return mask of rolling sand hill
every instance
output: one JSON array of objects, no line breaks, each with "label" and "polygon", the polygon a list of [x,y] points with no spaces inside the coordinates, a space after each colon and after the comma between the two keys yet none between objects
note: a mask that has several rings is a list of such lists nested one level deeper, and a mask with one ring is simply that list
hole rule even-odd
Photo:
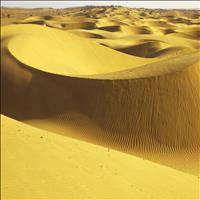
[{"label": "rolling sand hill", "polygon": [[1,81],[2,147],[2,180],[3,198],[94,198],[131,198],[155,198],[175,199],[179,198],[198,199],[199,195],[199,174],[200,92],[199,38],[200,36],[199,15],[198,11],[162,10],[135,9],[112,6],[108,7],[88,7],[56,10],[52,9],[13,9],[3,8],[1,22]]}]

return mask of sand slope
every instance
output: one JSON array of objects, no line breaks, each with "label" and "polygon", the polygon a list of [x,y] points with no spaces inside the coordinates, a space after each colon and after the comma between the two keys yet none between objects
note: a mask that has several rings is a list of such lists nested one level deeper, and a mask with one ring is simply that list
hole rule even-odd
[{"label": "sand slope", "polygon": [[[78,9],[71,13],[63,11],[63,15],[38,15],[15,20],[12,24],[1,27],[1,61],[2,95],[1,102],[3,118],[3,130],[8,133],[4,143],[9,145],[8,150],[3,149],[4,161],[4,172],[8,166],[8,176],[5,172],[4,193],[6,197],[44,198],[90,198],[192,198],[198,196],[199,156],[200,106],[200,94],[199,33],[197,15],[188,11],[172,11],[176,14],[174,18],[169,10],[165,12],[137,9],[105,7],[99,8]],[[53,182],[58,184],[58,190],[52,191]],[[112,151],[106,152],[105,148],[117,150],[128,154]],[[90,157],[96,157],[99,161],[90,160]],[[101,167],[96,170],[96,165],[100,162]],[[110,171],[104,168],[104,164],[109,166]],[[16,162],[16,168],[12,167],[12,162]],[[98,181],[101,173],[103,182]],[[154,162],[144,161],[139,158],[147,159]],[[79,176],[86,178],[79,182]],[[43,169],[47,167],[46,162],[49,166],[47,172]],[[15,127],[21,127],[19,133]],[[23,156],[20,152],[27,152]],[[111,181],[117,184],[112,186]],[[89,142],[84,144],[81,140]],[[16,169],[21,172],[16,174]],[[112,170],[116,169],[120,174]],[[109,157],[112,153],[113,158]],[[140,173],[138,168],[142,169]]]},{"label": "sand slope", "polygon": [[[198,194],[198,180],[196,177],[147,161],[112,150],[86,143],[29,126],[1,115],[2,119],[2,129],[3,133],[2,140],[2,151],[3,149],[2,159],[3,163],[2,170],[7,172],[2,175],[3,187],[3,198],[21,198],[23,193],[23,198],[29,199],[31,193],[31,198],[61,198],[65,199],[72,198],[90,198],[94,199],[105,198],[164,198],[195,198]],[[21,162],[14,162],[17,160],[21,160]],[[156,170],[156,177],[154,173]]]}]

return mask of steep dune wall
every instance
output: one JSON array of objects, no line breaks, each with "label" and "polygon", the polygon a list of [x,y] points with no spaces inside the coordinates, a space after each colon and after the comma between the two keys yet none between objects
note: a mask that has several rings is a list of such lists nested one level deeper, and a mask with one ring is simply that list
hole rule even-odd
[{"label": "steep dune wall", "polygon": [[[22,72],[17,72],[17,76],[20,81],[17,81],[7,93],[17,91],[22,106],[16,105],[16,117],[24,119],[46,118],[63,113],[67,113],[71,111],[80,113],[86,116],[105,130],[112,133],[114,137],[126,137],[130,144],[134,146],[134,143],[152,140],[168,145],[172,145],[176,147],[191,146],[196,146],[198,142],[199,118],[199,87],[200,83],[199,76],[199,67],[196,59],[191,61],[191,64],[187,62],[185,68],[178,72],[160,75],[160,76],[132,79],[131,78],[119,80],[116,74],[113,75],[112,80],[108,80],[109,74],[98,80],[97,76],[94,78],[79,78],[61,77],[54,75],[50,75],[37,71],[28,72],[24,65],[21,67],[12,65],[14,72],[18,67]],[[19,92],[29,77],[32,76],[31,84],[23,92]],[[5,100],[11,105],[15,105],[13,101],[17,101],[16,97]],[[23,81],[22,86],[16,85]],[[23,74],[21,80],[18,74]],[[14,81],[15,78],[10,81],[6,79],[9,83]],[[23,109],[26,104],[29,109]],[[26,77],[25,73],[31,74]],[[7,109],[12,109],[9,105]],[[72,103],[74,106],[69,108]]]}]

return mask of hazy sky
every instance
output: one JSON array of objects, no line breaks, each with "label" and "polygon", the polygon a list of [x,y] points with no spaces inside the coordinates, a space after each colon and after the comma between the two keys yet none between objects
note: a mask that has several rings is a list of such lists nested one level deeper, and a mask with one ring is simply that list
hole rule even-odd
[{"label": "hazy sky", "polygon": [[97,6],[106,5],[120,5],[130,7],[136,7],[155,8],[174,8],[191,9],[195,9],[200,8],[200,3],[197,1],[1,1],[1,6],[10,7],[21,7],[30,8],[45,7],[60,8],[75,7],[89,5],[99,5]]}]

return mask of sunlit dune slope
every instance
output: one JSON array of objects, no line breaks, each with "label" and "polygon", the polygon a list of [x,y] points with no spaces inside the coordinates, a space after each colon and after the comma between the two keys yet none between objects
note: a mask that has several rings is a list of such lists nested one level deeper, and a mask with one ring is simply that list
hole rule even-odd
[{"label": "sunlit dune slope", "polygon": [[43,27],[35,25],[10,25],[2,28],[2,45],[7,42],[7,48],[9,52],[21,62],[35,68],[38,68],[43,71],[64,75],[77,75],[102,73],[106,73],[125,69],[139,66],[146,63],[153,62],[153,59],[145,60],[141,58],[131,56],[117,52],[109,48],[107,48],[96,43],[76,36],[70,33],[57,30],[46,27]]},{"label": "sunlit dune slope", "polygon": [[[86,143],[63,136],[32,127],[6,117],[2,116],[2,148],[3,152],[2,157],[2,169],[4,173],[2,175],[3,190],[2,197],[11,199],[24,197],[24,199],[35,198],[65,199],[72,198],[82,199],[83,198],[101,199],[108,198],[128,198],[132,199],[139,198],[176,198],[196,198],[198,195],[198,178],[148,161],[105,148]],[[153,174],[156,170],[156,176]],[[67,132],[73,131],[69,129]]]}]

